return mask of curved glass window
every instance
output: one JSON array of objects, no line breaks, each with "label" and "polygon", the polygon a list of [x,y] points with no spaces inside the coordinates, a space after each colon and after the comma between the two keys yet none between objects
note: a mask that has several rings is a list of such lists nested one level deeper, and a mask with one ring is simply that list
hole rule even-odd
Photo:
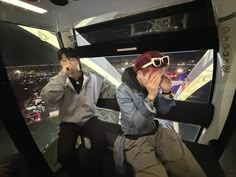
[{"label": "curved glass window", "polygon": [[[209,99],[211,87],[211,83],[213,74],[213,50],[200,50],[196,51],[190,51],[174,52],[162,53],[162,55],[168,55],[170,58],[170,64],[167,70],[167,74],[172,80],[172,92],[176,100],[195,102],[207,103]],[[94,62],[104,60],[103,63],[107,63],[106,66],[110,66],[107,61],[113,66],[110,68],[108,73],[104,73],[102,68],[94,67],[90,67],[90,70],[95,73],[99,74],[105,78],[109,84],[117,87],[121,82],[120,78],[125,69],[132,66],[132,62],[138,55],[127,55],[125,56],[111,56],[95,58],[86,58],[86,59]],[[161,120],[159,121],[163,124],[169,123],[173,126],[177,133],[179,133],[184,140],[195,141],[196,138],[200,129],[200,126],[182,123]],[[114,120],[108,111],[106,114],[103,112],[100,117],[108,121],[114,122],[118,122],[118,117]]]},{"label": "curved glass window", "polygon": [[[40,92],[43,87],[49,81],[47,80],[58,72],[59,68],[56,52],[58,51],[59,45],[57,40],[56,33],[49,31],[18,25],[0,22],[1,27],[0,30],[0,41],[1,49],[11,85],[16,95],[21,112],[28,127],[35,141],[49,163],[49,164],[54,170],[56,163],[56,145],[59,121],[55,115],[57,108],[49,109],[46,108],[42,99],[39,95]],[[49,152],[54,147],[54,153]]]}]

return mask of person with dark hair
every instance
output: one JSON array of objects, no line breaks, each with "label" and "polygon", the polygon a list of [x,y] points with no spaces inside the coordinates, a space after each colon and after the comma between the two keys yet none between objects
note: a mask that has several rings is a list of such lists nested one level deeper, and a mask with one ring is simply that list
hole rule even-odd
[{"label": "person with dark hair", "polygon": [[122,173],[124,160],[126,156],[127,162],[131,164],[134,169],[136,177],[166,177],[170,176],[179,177],[207,177],[191,153],[171,126],[169,129],[164,127],[155,119],[156,113],[164,114],[168,113],[175,103],[171,93],[171,79],[165,75],[166,68],[169,64],[169,56],[163,56],[157,51],[147,51],[135,59],[133,63],[133,67],[127,68],[122,75],[122,83],[117,90],[116,96],[121,112],[121,126],[123,133],[115,142],[115,150],[114,152],[117,169]]},{"label": "person with dark hair", "polygon": [[88,138],[91,142],[91,149],[88,151],[91,156],[91,169],[87,172],[92,176],[101,176],[100,172],[102,163],[101,162],[108,143],[106,138],[106,127],[109,123],[98,119],[95,113],[96,109],[96,105],[100,99],[106,99],[108,100],[115,99],[115,89],[113,89],[104,83],[102,79],[93,74],[82,71],[79,57],[76,53],[75,49],[71,48],[62,48],[57,53],[62,69],[56,76],[52,77],[47,85],[41,90],[41,95],[47,105],[52,106],[59,105],[59,110],[60,128],[58,144],[58,160],[67,171],[70,177],[81,175],[81,171],[78,168],[78,160],[76,157],[76,151],[75,147],[77,139],[79,135]]}]

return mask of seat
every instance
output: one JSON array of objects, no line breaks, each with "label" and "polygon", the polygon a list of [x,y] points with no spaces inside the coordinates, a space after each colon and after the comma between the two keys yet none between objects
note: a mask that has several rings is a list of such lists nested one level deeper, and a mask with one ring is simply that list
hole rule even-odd
[{"label": "seat", "polygon": [[[211,148],[207,145],[200,144],[192,142],[184,141],[184,142],[189,149],[193,154],[196,159],[208,177],[224,177],[223,169],[222,169],[220,164],[217,159],[214,153]],[[115,171],[115,167],[114,165],[112,148],[110,147],[106,153],[106,154],[104,158],[104,167],[103,169],[104,173],[104,177],[109,177],[107,176],[114,177],[121,177]],[[84,149],[80,152],[83,152],[83,156],[86,150]],[[132,176],[124,175],[123,177],[128,176],[126,177],[130,177]],[[81,146],[80,149],[84,147],[85,148],[84,146]],[[86,159],[82,160],[83,161]]]},{"label": "seat", "polygon": [[183,141],[192,153],[208,177],[224,177],[223,169],[222,168],[219,162],[216,157],[216,155],[211,148],[207,145],[199,144],[198,143]]},{"label": "seat", "polygon": [[[235,131],[236,123],[234,107],[236,103],[235,95],[234,99],[226,122],[223,130],[219,138],[216,142],[218,144],[205,145],[194,142],[183,141],[192,153],[208,177],[223,177],[225,176],[222,168],[218,160],[222,154],[227,144],[228,140],[231,136],[233,131]],[[208,125],[210,122],[214,107],[211,105],[206,105],[197,103],[193,103],[192,107],[190,111],[186,111],[185,114],[182,113],[185,109],[187,105],[183,102],[179,102],[180,110],[175,109],[171,114],[176,116],[169,116],[174,118],[181,114],[184,117],[181,117],[181,122],[188,123],[188,121],[204,127]],[[104,159],[104,177],[124,177],[126,176],[121,176],[115,173],[115,168],[113,158],[113,154],[111,146],[107,152]],[[200,119],[205,121],[202,122],[197,119],[198,116],[200,116]],[[191,113],[191,111],[199,114],[196,115]],[[188,119],[192,114],[193,119]],[[207,113],[206,113],[202,110],[207,110]],[[110,129],[114,130],[114,126]],[[131,177],[129,174],[127,177]],[[170,120],[169,118],[166,120]]]}]

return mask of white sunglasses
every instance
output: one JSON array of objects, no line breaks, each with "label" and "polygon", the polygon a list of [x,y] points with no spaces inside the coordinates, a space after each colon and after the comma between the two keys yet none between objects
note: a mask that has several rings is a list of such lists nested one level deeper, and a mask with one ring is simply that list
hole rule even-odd
[{"label": "white sunglasses", "polygon": [[162,65],[162,64],[166,64],[169,65],[169,56],[162,56],[164,57],[159,57],[151,58],[151,61],[148,63],[142,66],[141,68],[145,68],[151,65],[156,66],[154,67],[158,67]]}]

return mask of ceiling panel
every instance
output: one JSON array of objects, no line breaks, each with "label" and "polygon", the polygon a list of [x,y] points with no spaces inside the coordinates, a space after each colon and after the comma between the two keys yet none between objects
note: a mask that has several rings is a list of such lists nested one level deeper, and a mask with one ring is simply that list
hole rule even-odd
[{"label": "ceiling panel", "polygon": [[[53,4],[48,0],[39,0],[41,1],[32,4],[48,10],[47,14],[38,14],[3,3],[0,2],[0,20],[21,24],[38,27],[45,29],[50,29],[56,31],[63,31],[70,28],[75,25],[76,25],[81,21],[87,18],[94,17],[109,13],[112,14],[116,14],[115,18],[145,11],[152,9],[160,8],[164,7],[178,4],[186,2],[193,1],[194,0],[128,0],[130,1],[124,0],[75,0],[70,0],[68,5],[64,6],[57,6]],[[106,16],[107,19],[115,17],[113,16]],[[104,20],[103,18],[99,20]]]}]

